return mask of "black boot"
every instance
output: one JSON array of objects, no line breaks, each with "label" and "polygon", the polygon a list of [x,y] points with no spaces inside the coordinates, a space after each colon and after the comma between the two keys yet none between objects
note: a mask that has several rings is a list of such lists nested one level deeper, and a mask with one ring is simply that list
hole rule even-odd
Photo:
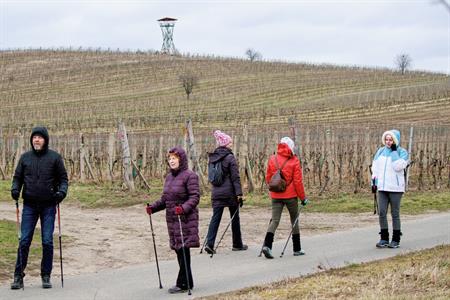
[{"label": "black boot", "polygon": [[14,276],[14,280],[12,284],[11,285],[11,289],[15,290],[16,289],[20,289],[24,287],[23,280],[23,276],[16,274]]},{"label": "black boot", "polygon": [[265,238],[264,245],[262,249],[263,254],[264,252],[265,257],[269,259],[273,259],[274,257],[271,250],[272,248],[274,236],[274,234],[270,232],[267,232]]},{"label": "black boot", "polygon": [[42,288],[46,289],[51,288],[52,288],[52,285],[50,281],[50,275],[43,275],[41,276],[42,282]]},{"label": "black boot", "polygon": [[398,248],[400,244],[400,238],[402,234],[400,230],[393,230],[393,234],[391,243],[387,246],[390,248]]},{"label": "black boot", "polygon": [[303,255],[306,253],[301,249],[300,234],[294,234],[292,235],[293,247],[293,252],[294,256],[298,256]]},{"label": "black boot", "polygon": [[379,242],[376,245],[377,248],[386,248],[389,244],[389,234],[388,229],[381,229],[380,233],[379,233],[381,237]]}]

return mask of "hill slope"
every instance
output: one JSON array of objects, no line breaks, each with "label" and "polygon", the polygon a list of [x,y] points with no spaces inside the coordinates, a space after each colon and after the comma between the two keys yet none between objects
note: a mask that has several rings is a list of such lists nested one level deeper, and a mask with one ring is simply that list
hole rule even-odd
[{"label": "hill slope", "polygon": [[[445,75],[429,73],[412,72],[404,75],[384,69],[357,68],[274,62],[251,62],[242,60],[205,57],[175,57],[144,53],[117,53],[113,52],[32,50],[28,51],[0,51],[0,126],[7,130],[33,126],[38,123],[46,124],[54,131],[107,131],[115,127],[118,120],[123,119],[131,130],[156,131],[177,129],[188,117],[192,118],[197,127],[235,127],[244,122],[256,126],[285,123],[288,117],[294,116],[304,124],[361,124],[382,118],[388,111],[397,122],[412,122],[450,124],[450,83]],[[178,77],[186,72],[198,76],[199,82],[188,101]]]}]

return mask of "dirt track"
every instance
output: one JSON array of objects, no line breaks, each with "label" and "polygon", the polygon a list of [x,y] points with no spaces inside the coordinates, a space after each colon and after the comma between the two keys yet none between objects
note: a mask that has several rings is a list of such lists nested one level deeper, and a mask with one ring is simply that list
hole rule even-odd
[{"label": "dirt track", "polygon": [[[153,247],[148,217],[143,206],[135,206],[124,208],[84,209],[75,206],[63,205],[61,209],[61,218],[63,235],[68,237],[69,242],[63,243],[64,273],[69,275],[95,272],[102,269],[116,268],[128,265],[138,264],[154,259]],[[307,213],[307,207],[300,220],[301,234],[305,236],[377,224],[377,217],[369,213],[359,214],[333,214]],[[270,216],[270,208],[252,208],[244,206],[241,212],[241,225],[244,243],[251,245],[260,245],[263,240]],[[156,240],[159,259],[175,259],[174,252],[169,248],[167,230],[164,213],[153,214],[153,224],[156,235]],[[200,237],[202,243],[205,236],[212,209],[200,209]],[[274,239],[285,239],[289,233],[290,226],[286,209]],[[15,211],[13,203],[0,202],[0,214],[3,219],[15,220]],[[230,251],[231,245],[231,235],[229,231],[224,238],[218,251]],[[218,241],[229,220],[229,214],[225,212],[221,224],[216,242]],[[26,270],[29,274],[38,275],[40,270]],[[55,250],[55,269],[59,258],[59,253]],[[420,216],[401,216],[404,220],[416,218]],[[6,283],[11,278],[2,278],[0,283]],[[373,235],[374,244],[378,238],[376,231]],[[200,252],[195,250],[191,253],[195,255]],[[55,239],[55,249],[59,244]],[[303,245],[306,251],[309,245]]]}]

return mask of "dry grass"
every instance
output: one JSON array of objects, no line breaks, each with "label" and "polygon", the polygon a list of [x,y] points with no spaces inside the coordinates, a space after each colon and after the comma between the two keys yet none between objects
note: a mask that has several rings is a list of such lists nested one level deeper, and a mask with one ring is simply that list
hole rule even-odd
[{"label": "dry grass", "polygon": [[287,280],[262,287],[255,287],[235,292],[204,298],[208,299],[450,299],[450,245],[436,247],[432,249],[417,252],[388,259],[359,265],[350,265],[344,268],[328,270],[322,273],[294,279]]}]

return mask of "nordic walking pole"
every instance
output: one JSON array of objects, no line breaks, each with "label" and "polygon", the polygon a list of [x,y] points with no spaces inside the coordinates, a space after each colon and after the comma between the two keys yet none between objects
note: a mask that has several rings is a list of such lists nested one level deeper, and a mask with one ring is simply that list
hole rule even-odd
[{"label": "nordic walking pole", "polygon": [[[375,192],[377,191],[373,192],[374,196],[374,215],[378,214],[377,213],[378,208],[377,199],[377,192]],[[376,179],[374,178],[372,181],[373,186],[375,186]]]},{"label": "nordic walking pole", "polygon": [[187,267],[187,263],[185,250],[185,246],[183,233],[181,221],[180,215],[176,215],[178,216],[178,219],[180,230],[182,244],[182,248],[184,263],[185,267],[186,277],[188,289],[188,295],[191,295],[191,291],[189,277],[189,273]]},{"label": "nordic walking pole", "polygon": [[[258,257],[261,257],[263,252],[264,244],[265,246],[264,242],[266,241],[264,241],[262,246],[261,247],[260,253],[259,253]],[[272,222],[272,217],[269,221],[269,225],[268,223],[269,227],[271,222]]]},{"label": "nordic walking pole", "polygon": [[205,237],[204,236],[204,241],[201,248],[200,253],[201,255],[203,252],[203,250],[206,245],[207,241],[208,234],[210,223],[211,225],[211,221],[210,221],[207,227],[208,229],[207,228],[207,233]]},{"label": "nordic walking pole", "polygon": [[62,252],[62,240],[61,229],[60,212],[60,208],[59,204],[57,204],[58,220],[59,235],[58,233],[59,241],[59,245],[60,259],[61,277],[61,282],[62,288],[64,287],[63,270]]},{"label": "nordic walking pole", "polygon": [[288,237],[288,239],[287,239],[282,252],[280,256],[280,258],[283,257],[284,253],[290,238],[292,235],[294,228],[298,222],[300,214],[301,208],[301,206],[303,206],[302,204],[299,208],[298,211],[297,216],[295,220],[293,225],[292,226],[290,233]]},{"label": "nordic walking pole", "polygon": [[223,238],[232,222],[235,216],[239,210],[239,206],[238,206],[235,212],[227,225],[227,226],[222,235],[213,252],[211,253],[210,258],[212,258],[214,254],[214,253],[218,248]]},{"label": "nordic walking pole", "polygon": [[[149,218],[149,220],[150,224],[152,237],[153,241],[154,250],[156,262],[158,276],[159,282],[159,288],[162,289],[163,287],[161,281],[160,271],[159,266],[157,252],[155,240],[155,236],[152,223],[152,218],[150,213]],[[148,206],[150,206],[148,202],[147,205]]]},{"label": "nordic walking pole", "polygon": [[[19,213],[19,205],[18,200],[15,201],[16,209],[16,225],[18,237],[19,246],[18,249],[18,254],[20,266],[20,274],[22,277],[23,273],[22,255],[21,253],[21,227]],[[22,287],[23,291],[24,289],[24,284]]]},{"label": "nordic walking pole", "polygon": [[[204,238],[204,241],[201,248],[200,253],[201,255],[203,252],[203,250],[207,242],[207,234]],[[208,226],[208,231],[209,229],[209,224]]]}]

